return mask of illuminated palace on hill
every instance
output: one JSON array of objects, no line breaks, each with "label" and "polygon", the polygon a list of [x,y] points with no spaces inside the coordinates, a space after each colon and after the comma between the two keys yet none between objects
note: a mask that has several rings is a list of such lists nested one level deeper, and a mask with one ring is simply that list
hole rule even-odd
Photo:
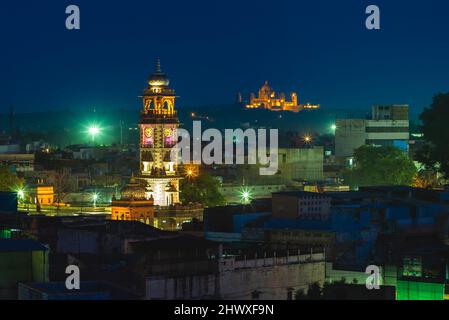
[{"label": "illuminated palace on hill", "polygon": [[283,93],[278,94],[269,86],[268,81],[265,81],[264,85],[260,88],[257,99],[254,93],[251,93],[250,98],[250,103],[246,105],[246,109],[267,109],[273,111],[285,111],[298,112],[304,109],[317,109],[321,106],[317,105],[307,104],[298,104],[298,98],[297,93],[293,92],[290,96],[290,100],[287,100],[285,94]]}]

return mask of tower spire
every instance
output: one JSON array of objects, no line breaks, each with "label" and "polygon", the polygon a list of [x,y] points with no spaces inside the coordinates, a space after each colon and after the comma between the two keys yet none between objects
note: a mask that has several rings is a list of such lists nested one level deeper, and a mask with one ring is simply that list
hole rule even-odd
[{"label": "tower spire", "polygon": [[158,73],[162,73],[161,68],[160,58],[158,57],[156,60],[156,72]]}]

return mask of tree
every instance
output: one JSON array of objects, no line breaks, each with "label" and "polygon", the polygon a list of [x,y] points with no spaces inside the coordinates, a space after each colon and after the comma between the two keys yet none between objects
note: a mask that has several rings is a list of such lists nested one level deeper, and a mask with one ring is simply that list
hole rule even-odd
[{"label": "tree", "polygon": [[13,191],[18,189],[19,188],[23,187],[24,183],[23,179],[18,177],[17,174],[11,171],[10,167],[6,166],[0,166],[0,191]]},{"label": "tree", "polygon": [[419,188],[427,189],[431,189],[440,186],[440,180],[438,176],[438,173],[433,170],[428,170],[422,169],[424,170],[420,170],[414,178],[413,186]]},{"label": "tree", "polygon": [[206,173],[202,173],[195,177],[186,178],[181,181],[181,200],[184,204],[193,203],[201,203],[206,207],[210,207],[224,205],[226,204],[225,198],[223,196],[219,191],[219,182],[213,177]]},{"label": "tree", "polygon": [[309,286],[307,294],[307,295],[310,300],[318,300],[322,299],[322,290],[319,284],[320,283],[314,283],[310,285]]},{"label": "tree", "polygon": [[433,101],[430,107],[424,109],[420,116],[420,119],[422,123],[422,131],[426,144],[417,154],[417,160],[423,163],[428,168],[441,172],[446,179],[449,179],[449,132],[448,128],[449,118],[449,93],[443,94],[440,93],[434,96]]},{"label": "tree", "polygon": [[359,186],[392,185],[412,185],[417,169],[413,162],[406,153],[394,147],[388,146],[383,146],[379,147],[373,146],[363,146],[355,150],[354,154],[355,166],[345,171],[343,175],[346,182],[352,187]]},{"label": "tree", "polygon": [[[67,195],[69,192],[73,191],[74,188],[70,173],[68,169],[67,168],[64,168],[56,170],[54,177],[55,198],[55,202],[58,203],[62,203],[64,199]],[[59,206],[58,209],[59,211]]]}]

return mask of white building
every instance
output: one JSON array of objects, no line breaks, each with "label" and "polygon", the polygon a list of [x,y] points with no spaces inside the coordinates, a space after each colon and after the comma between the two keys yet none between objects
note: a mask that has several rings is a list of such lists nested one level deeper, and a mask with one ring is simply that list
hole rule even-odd
[{"label": "white building", "polygon": [[364,145],[385,146],[393,146],[408,152],[409,130],[408,105],[390,105],[388,106],[373,106],[371,119],[336,119],[335,146],[335,153],[337,157],[343,157],[348,158],[353,156],[354,150]]}]

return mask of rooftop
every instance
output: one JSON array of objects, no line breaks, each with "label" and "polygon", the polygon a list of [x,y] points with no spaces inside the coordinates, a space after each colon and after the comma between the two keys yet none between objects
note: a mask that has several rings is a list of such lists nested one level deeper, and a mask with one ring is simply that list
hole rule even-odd
[{"label": "rooftop", "polygon": [[48,248],[39,242],[34,240],[29,239],[21,240],[14,240],[6,239],[4,240],[0,240],[0,252],[21,252],[40,251],[44,251],[48,250]]}]

